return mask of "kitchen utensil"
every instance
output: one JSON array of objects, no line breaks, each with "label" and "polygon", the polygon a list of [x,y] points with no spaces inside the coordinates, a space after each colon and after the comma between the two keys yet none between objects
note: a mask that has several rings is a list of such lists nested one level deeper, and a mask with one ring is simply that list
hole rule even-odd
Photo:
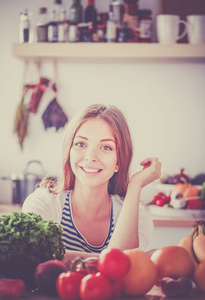
[{"label": "kitchen utensil", "polygon": [[[22,204],[29,194],[30,194],[36,189],[37,185],[42,179],[45,175],[46,173],[41,162],[37,160],[32,160],[27,163],[27,164],[22,174],[16,175],[18,174],[13,174],[12,173],[10,177],[1,177],[0,179],[3,180],[11,180],[12,182],[12,202],[15,204]],[[32,173],[31,167],[33,165],[38,166],[39,170],[39,172],[33,171]]]},{"label": "kitchen utensil", "polygon": [[189,15],[188,17],[187,15],[188,27],[188,40],[190,44],[205,44],[205,15]]},{"label": "kitchen utensil", "polygon": [[[157,30],[157,35],[159,43],[164,44],[173,44],[184,37],[187,33],[187,22],[179,19],[181,18],[177,15],[165,15],[162,14],[157,16],[156,28]],[[179,35],[179,30],[181,22],[185,27],[182,33],[180,34]]]}]

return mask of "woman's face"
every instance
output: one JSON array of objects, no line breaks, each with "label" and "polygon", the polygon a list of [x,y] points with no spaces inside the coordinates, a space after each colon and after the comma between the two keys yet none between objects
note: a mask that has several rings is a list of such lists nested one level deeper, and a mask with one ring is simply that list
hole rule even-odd
[{"label": "woman's face", "polygon": [[72,170],[76,178],[76,180],[87,186],[94,187],[101,185],[105,185],[107,187],[109,180],[113,175],[115,171],[117,163],[117,156],[116,145],[114,137],[111,129],[108,124],[104,121],[100,119],[94,118],[90,118],[81,125],[74,138],[73,144],[71,148],[70,155],[70,162]]}]

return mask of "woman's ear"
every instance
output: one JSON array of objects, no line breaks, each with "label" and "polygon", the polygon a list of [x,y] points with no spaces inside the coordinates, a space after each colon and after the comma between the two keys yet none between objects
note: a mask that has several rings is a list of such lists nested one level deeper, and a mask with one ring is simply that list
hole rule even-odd
[{"label": "woman's ear", "polygon": [[117,173],[119,170],[119,166],[117,164],[114,172]]}]

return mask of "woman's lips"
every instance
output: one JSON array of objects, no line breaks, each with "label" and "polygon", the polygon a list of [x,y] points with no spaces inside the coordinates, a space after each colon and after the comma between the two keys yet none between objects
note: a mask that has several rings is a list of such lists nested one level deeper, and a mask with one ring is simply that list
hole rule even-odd
[{"label": "woman's lips", "polygon": [[82,170],[87,173],[91,173],[94,174],[95,172],[95,174],[100,172],[101,171],[103,170],[101,169],[95,169],[83,167],[81,167]]}]

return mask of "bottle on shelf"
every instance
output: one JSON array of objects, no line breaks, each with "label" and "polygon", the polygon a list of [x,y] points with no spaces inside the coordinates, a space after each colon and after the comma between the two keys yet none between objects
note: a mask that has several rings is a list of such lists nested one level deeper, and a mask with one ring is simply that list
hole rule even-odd
[{"label": "bottle on shelf", "polygon": [[127,22],[128,26],[128,27],[130,30],[131,31],[130,42],[138,42],[139,31],[138,24],[138,13],[139,3],[138,5],[139,0],[124,0],[124,8],[123,19],[122,17],[123,22]]},{"label": "bottle on shelf", "polygon": [[68,37],[69,23],[66,16],[66,11],[67,10],[63,9],[60,14],[60,21],[58,23],[58,42],[68,42]]},{"label": "bottle on shelf", "polygon": [[53,9],[51,13],[51,20],[48,24],[48,42],[58,42],[58,23],[56,19],[56,11]]},{"label": "bottle on shelf", "polygon": [[54,6],[53,8],[56,12],[56,21],[59,22],[61,17],[61,14],[64,8],[63,9],[63,4],[62,0],[54,0]]},{"label": "bottle on shelf", "polygon": [[94,0],[88,0],[87,3],[87,5],[85,9],[85,21],[86,23],[90,22],[92,23],[94,28],[96,28],[97,24],[97,9],[96,11]]},{"label": "bottle on shelf", "polygon": [[37,23],[36,31],[37,39],[36,37],[37,42],[48,42],[48,19],[47,8],[45,7],[40,7],[39,10],[38,20]]},{"label": "bottle on shelf", "polygon": [[19,41],[20,43],[29,42],[30,30],[30,23],[28,11],[26,8],[25,11],[20,13],[19,31]]},{"label": "bottle on shelf", "polygon": [[127,22],[123,22],[122,24],[122,28],[119,31],[118,38],[118,42],[125,43],[130,41],[130,28],[129,30]]},{"label": "bottle on shelf", "polygon": [[139,37],[139,42],[141,42],[148,43],[152,41],[152,11],[148,9],[139,9],[138,12],[138,19]]},{"label": "bottle on shelf", "polygon": [[107,22],[107,29],[106,36],[107,42],[116,42],[116,25],[114,16],[113,12],[109,12],[109,18]]},{"label": "bottle on shelf", "polygon": [[80,0],[72,0],[72,5],[70,7],[69,16],[69,20],[71,24],[77,24],[82,22],[82,6]]},{"label": "bottle on shelf", "polygon": [[113,0],[110,4],[110,11],[112,11],[114,15],[115,21],[118,27],[121,26],[122,22],[123,11],[124,11],[123,5],[121,0]]}]

